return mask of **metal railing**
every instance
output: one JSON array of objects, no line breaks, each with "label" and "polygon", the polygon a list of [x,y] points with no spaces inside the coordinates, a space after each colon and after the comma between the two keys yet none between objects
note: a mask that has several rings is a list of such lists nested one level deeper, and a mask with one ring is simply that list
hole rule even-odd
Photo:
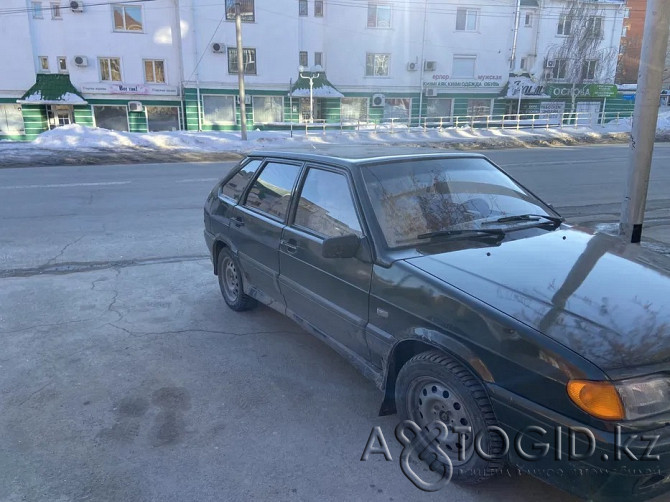
[{"label": "metal railing", "polygon": [[349,131],[362,132],[381,132],[394,134],[400,132],[425,132],[432,130],[468,128],[481,129],[546,129],[553,128],[604,127],[609,124],[622,124],[632,116],[632,111],[614,111],[612,112],[575,112],[553,113],[505,114],[479,115],[460,115],[436,117],[424,117],[420,119],[394,118],[376,120],[372,119],[345,119],[338,122],[328,122],[324,119],[315,119],[311,122],[306,121],[298,125],[304,127],[306,136],[316,128],[325,136],[327,130],[339,129],[342,133]]}]

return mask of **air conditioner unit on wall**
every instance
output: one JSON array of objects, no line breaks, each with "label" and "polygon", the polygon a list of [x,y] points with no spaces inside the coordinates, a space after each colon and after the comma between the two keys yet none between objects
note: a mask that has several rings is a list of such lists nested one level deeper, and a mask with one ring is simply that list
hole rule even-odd
[{"label": "air conditioner unit on wall", "polygon": [[131,112],[140,112],[144,111],[142,102],[138,101],[129,101],[128,104],[128,110]]},{"label": "air conditioner unit on wall", "polygon": [[73,60],[75,65],[80,67],[84,67],[88,66],[88,60],[86,56],[80,56],[74,56]]},{"label": "air conditioner unit on wall", "polygon": [[545,67],[548,68],[554,68],[555,66],[555,60],[553,59],[547,59],[546,62]]},{"label": "air conditioner unit on wall", "polygon": [[[252,103],[252,99],[251,95],[246,95],[245,93],[245,105],[248,105]],[[240,104],[240,97],[238,94],[236,97],[236,103],[239,104]]]},{"label": "air conditioner unit on wall", "polygon": [[424,71],[435,71],[436,69],[436,61],[424,61]]},{"label": "air conditioner unit on wall", "polygon": [[221,43],[217,42],[211,44],[211,48],[213,53],[224,53],[225,49],[225,45]]},{"label": "air conditioner unit on wall", "polygon": [[428,88],[426,89],[425,90],[425,96],[428,97],[436,97],[438,93],[437,94],[437,89],[433,88]]},{"label": "air conditioner unit on wall", "polygon": [[84,9],[83,3],[80,1],[76,1],[74,0],[70,2],[70,8],[72,12],[77,13],[82,13]]},{"label": "air conditioner unit on wall", "polygon": [[384,94],[374,94],[373,93],[371,106],[376,107],[383,107],[385,104],[385,98]]},{"label": "air conditioner unit on wall", "polygon": [[418,68],[418,64],[415,62],[408,62],[407,65],[407,71],[416,71]]}]

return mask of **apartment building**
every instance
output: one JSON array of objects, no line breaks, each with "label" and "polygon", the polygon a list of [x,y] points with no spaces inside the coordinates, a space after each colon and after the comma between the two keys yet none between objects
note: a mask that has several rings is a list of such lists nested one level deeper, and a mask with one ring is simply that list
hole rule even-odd
[{"label": "apartment building", "polygon": [[[289,122],[321,121],[351,125],[365,120],[420,124],[427,118],[433,120],[464,116],[554,110],[557,105],[546,103],[616,100],[611,87],[595,85],[610,83],[615,75],[608,56],[618,54],[625,1],[519,0],[239,0],[243,42],[242,59],[246,92],[247,124],[256,129],[288,127]],[[0,62],[9,70],[0,77],[0,137],[29,139],[50,128],[73,122],[118,130],[147,131],[179,129],[198,130],[232,130],[240,127],[240,113],[235,18],[236,0],[49,1],[9,0],[0,9],[0,43],[18,49],[0,54]],[[583,53],[578,61],[573,56],[575,43]]]}]

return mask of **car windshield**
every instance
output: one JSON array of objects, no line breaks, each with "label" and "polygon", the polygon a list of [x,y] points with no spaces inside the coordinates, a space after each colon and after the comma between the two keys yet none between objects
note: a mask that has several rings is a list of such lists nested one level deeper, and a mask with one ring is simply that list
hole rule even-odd
[{"label": "car windshield", "polygon": [[[362,170],[368,194],[378,222],[388,246],[392,248],[418,244],[421,236],[441,231],[480,229],[486,222],[486,229],[493,227],[490,223],[504,217],[529,214],[551,216],[546,205],[526,191],[484,158],[443,158],[403,161],[365,166]],[[500,222],[501,227],[520,224]]]}]

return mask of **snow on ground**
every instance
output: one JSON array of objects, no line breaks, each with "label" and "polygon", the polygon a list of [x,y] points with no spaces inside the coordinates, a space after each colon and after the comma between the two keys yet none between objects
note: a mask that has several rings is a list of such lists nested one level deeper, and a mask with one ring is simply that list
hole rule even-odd
[{"label": "snow on ground", "polygon": [[[0,142],[0,152],[18,148],[25,154],[46,150],[69,151],[91,151],[129,149],[138,149],[158,151],[225,152],[242,152],[255,149],[327,145],[350,145],[354,144],[371,145],[421,145],[436,144],[447,146],[451,144],[463,146],[468,144],[500,147],[519,146],[541,142],[553,142],[596,141],[614,133],[625,133],[630,131],[631,119],[624,119],[617,123],[609,123],[604,126],[578,127],[573,126],[527,129],[490,129],[466,127],[438,129],[408,128],[396,125],[392,130],[390,125],[371,126],[357,130],[341,130],[339,126],[329,126],[324,133],[320,125],[313,125],[306,135],[305,126],[295,126],[292,137],[290,131],[263,131],[253,130],[248,132],[248,142],[240,141],[240,132],[205,132],[183,131],[144,133],[127,133],[72,124],[44,132],[34,142],[20,144],[9,142]],[[658,127],[659,132],[670,132],[670,110],[659,114]]]}]

